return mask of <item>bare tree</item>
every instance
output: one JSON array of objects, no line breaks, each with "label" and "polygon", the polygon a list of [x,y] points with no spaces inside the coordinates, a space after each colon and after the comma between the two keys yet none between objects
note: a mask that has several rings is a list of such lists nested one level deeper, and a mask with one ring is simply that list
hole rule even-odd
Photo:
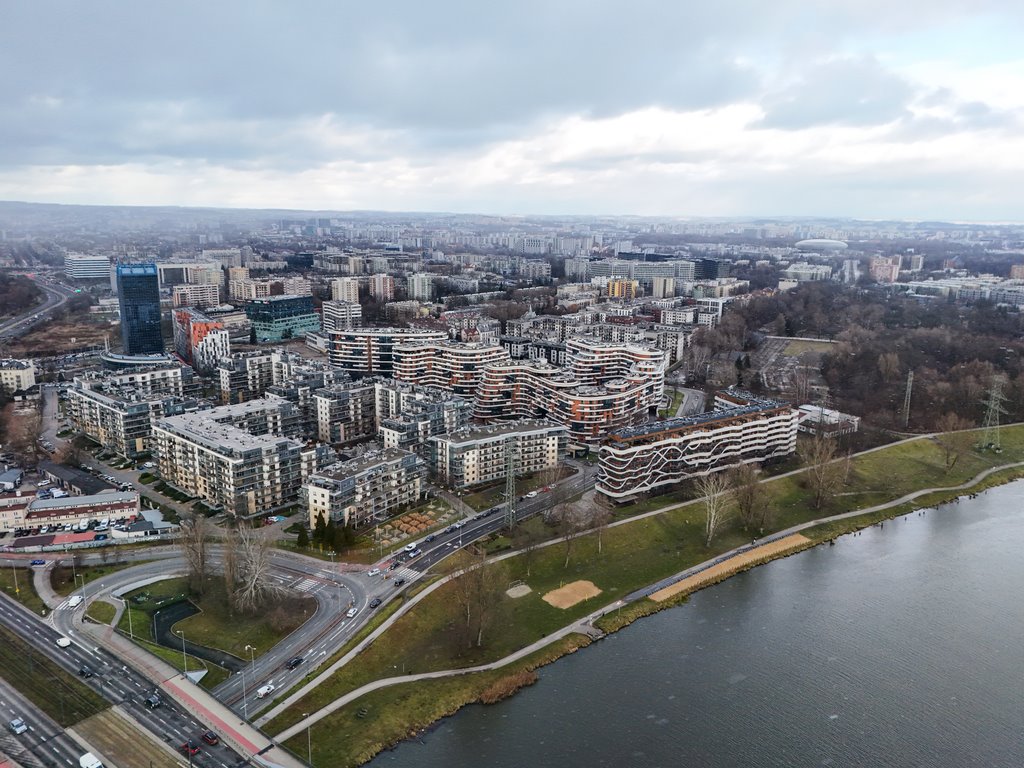
[{"label": "bare tree", "polygon": [[20,455],[26,468],[35,468],[38,464],[42,451],[39,441],[42,429],[42,417],[38,406],[32,406],[28,408],[17,408],[15,403],[8,404],[3,412],[4,424],[4,432],[8,446],[15,453]]},{"label": "bare tree", "polygon": [[732,496],[727,478],[720,472],[715,472],[703,476],[697,479],[696,484],[697,493],[703,498],[705,517],[704,533],[705,537],[705,546],[710,547],[714,538],[722,529],[729,520],[732,510]]},{"label": "bare tree", "polygon": [[769,506],[765,486],[758,481],[758,464],[742,463],[728,470],[727,476],[738,518],[745,531],[752,527],[763,527],[767,510]]},{"label": "bare tree", "polygon": [[541,539],[529,525],[518,525],[513,532],[513,545],[520,552],[519,556],[525,567],[525,574],[528,579],[531,575],[531,568]]},{"label": "bare tree", "polygon": [[243,527],[237,530],[236,543],[237,547],[236,580],[237,585],[232,594],[234,604],[237,609],[246,613],[253,613],[260,609],[268,600],[278,595],[283,590],[271,581],[271,556],[273,548],[272,541],[264,529]]},{"label": "bare tree", "polygon": [[208,549],[210,526],[208,519],[200,515],[194,515],[190,518],[182,521],[180,527],[180,545],[188,566],[188,578],[190,589],[195,593],[199,594],[203,593],[209,568],[209,554]]},{"label": "bare tree", "polygon": [[835,493],[846,481],[850,468],[850,462],[840,460],[838,450],[834,441],[827,437],[817,435],[805,444],[800,453],[807,467],[806,476],[813,495],[814,509],[821,509],[829,497]]},{"label": "bare tree", "polygon": [[969,453],[976,439],[975,435],[969,431],[974,425],[968,420],[951,411],[941,416],[936,425],[940,433],[934,439],[944,453],[945,472],[951,471],[961,457]]},{"label": "bare tree", "polygon": [[590,520],[591,527],[596,531],[599,555],[603,553],[603,534],[613,519],[612,511],[606,506],[604,502],[597,501],[592,509]]},{"label": "bare tree", "polygon": [[571,504],[563,504],[556,507],[558,514],[558,526],[559,534],[562,538],[565,551],[565,557],[564,568],[568,568],[579,534],[587,527],[586,521]]},{"label": "bare tree", "polygon": [[474,563],[452,578],[451,585],[454,602],[458,609],[460,620],[461,636],[466,647],[482,647],[485,633],[500,605],[503,592],[507,585],[508,575],[506,566],[502,563],[486,564],[486,553],[481,553]]}]

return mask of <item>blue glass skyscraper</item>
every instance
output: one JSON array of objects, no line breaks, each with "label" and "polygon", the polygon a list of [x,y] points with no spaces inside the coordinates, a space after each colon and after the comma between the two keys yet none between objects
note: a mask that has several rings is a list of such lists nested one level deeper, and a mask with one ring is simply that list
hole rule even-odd
[{"label": "blue glass skyscraper", "polygon": [[155,263],[143,264],[118,264],[116,273],[124,353],[130,355],[163,353],[164,347],[162,335],[158,272]]}]

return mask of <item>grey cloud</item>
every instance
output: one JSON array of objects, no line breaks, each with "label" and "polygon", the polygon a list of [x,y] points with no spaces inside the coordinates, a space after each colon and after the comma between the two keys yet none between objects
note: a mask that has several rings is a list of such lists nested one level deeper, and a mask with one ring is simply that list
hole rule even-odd
[{"label": "grey cloud", "polygon": [[873,58],[831,60],[809,67],[809,71],[792,86],[765,99],[764,104],[766,112],[761,125],[771,128],[798,129],[827,124],[855,125],[860,126],[885,124],[909,115],[907,108],[915,95],[914,89],[907,81],[883,68]]}]

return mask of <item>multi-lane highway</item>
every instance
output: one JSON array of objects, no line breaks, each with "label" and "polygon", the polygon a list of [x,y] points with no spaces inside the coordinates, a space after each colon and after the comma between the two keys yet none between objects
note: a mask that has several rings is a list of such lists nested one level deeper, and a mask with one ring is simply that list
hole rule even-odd
[{"label": "multi-lane highway", "polygon": [[[144,702],[155,690],[153,683],[136,670],[101,647],[95,646],[85,634],[70,628],[63,632],[49,625],[6,596],[0,598],[0,624],[15,632],[72,675],[77,675],[80,668],[86,665],[95,674],[84,681],[110,703],[118,705],[137,722],[156,736],[176,747],[191,738],[197,740],[210,726],[198,721],[193,713],[185,711],[167,696],[161,697],[160,707],[151,708]],[[239,762],[239,756],[222,743],[216,746],[203,745],[203,751],[192,759],[196,766],[232,768]],[[72,641],[67,648],[57,647],[57,640],[63,636]],[[63,606],[53,614],[71,614],[71,610]]]},{"label": "multi-lane highway", "polygon": [[[58,766],[79,766],[79,758],[88,751],[70,736],[63,728],[35,706],[19,692],[0,678],[0,717],[4,727],[0,735],[0,752],[10,757],[26,768]],[[27,729],[16,735],[9,724],[16,719],[20,719]]]},{"label": "multi-lane highway", "polygon": [[46,320],[53,312],[75,294],[73,290],[57,283],[46,283],[40,280],[35,280],[36,285],[46,293],[46,298],[43,304],[37,306],[17,317],[0,324],[0,340],[11,339],[23,334],[32,327]]}]

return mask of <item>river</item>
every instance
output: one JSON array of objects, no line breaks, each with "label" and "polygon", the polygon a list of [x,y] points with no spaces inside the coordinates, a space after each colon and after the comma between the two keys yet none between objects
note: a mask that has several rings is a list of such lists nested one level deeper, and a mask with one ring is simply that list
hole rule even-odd
[{"label": "river", "polygon": [[495,706],[469,706],[422,737],[376,757],[372,768],[481,768],[632,766],[722,766],[1024,766],[1024,480],[933,510],[911,515],[744,573],[694,595],[687,604],[649,617],[540,671],[540,683]]}]

